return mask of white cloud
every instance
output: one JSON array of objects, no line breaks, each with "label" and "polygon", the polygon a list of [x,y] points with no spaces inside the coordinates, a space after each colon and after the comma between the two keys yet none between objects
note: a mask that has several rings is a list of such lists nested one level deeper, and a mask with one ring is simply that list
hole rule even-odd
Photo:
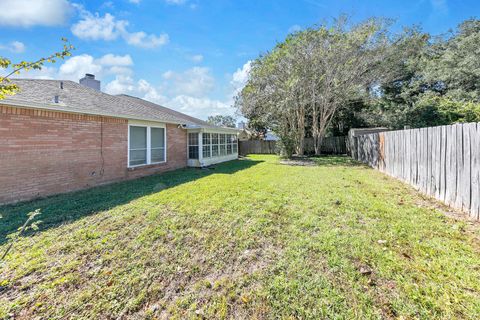
[{"label": "white cloud", "polygon": [[136,86],[134,80],[129,76],[118,75],[114,80],[105,85],[105,92],[111,94],[115,95],[118,94],[130,94],[136,91]]},{"label": "white cloud", "polygon": [[90,40],[101,40],[110,41],[118,39],[121,36],[127,44],[144,48],[152,48],[164,45],[169,42],[169,36],[165,33],[159,35],[149,34],[142,31],[136,32],[130,32],[126,29],[130,23],[126,20],[117,20],[114,16],[107,12],[104,16],[100,16],[98,13],[93,14],[85,10],[81,7],[77,6],[81,12],[82,19],[72,26],[71,30],[73,34],[81,39]]},{"label": "white cloud", "polygon": [[107,74],[120,75],[131,75],[133,74],[133,70],[131,68],[123,66],[112,66],[107,69],[105,69],[105,73]]},{"label": "white cloud", "polygon": [[33,1],[29,0],[0,0],[0,25],[27,27],[38,25],[47,26],[51,26],[64,24],[67,20],[69,15],[72,11],[72,7],[67,0],[37,0]]},{"label": "white cloud", "polygon": [[[174,89],[176,85],[185,88],[189,88],[193,85],[185,75],[200,74],[204,74],[205,70],[193,68],[181,73],[170,71],[165,72],[162,76],[164,83],[156,87],[147,81],[143,79],[136,81],[131,76],[118,76],[105,86],[105,92],[112,94],[119,94],[123,93],[139,97],[147,100],[176,110],[198,118],[206,119],[209,115],[226,114],[234,115],[234,110],[231,106],[229,97],[226,101],[213,99],[205,95],[196,96],[187,90],[183,91]],[[185,80],[189,83],[181,83],[181,79]],[[195,95],[198,90],[193,90]]]},{"label": "white cloud", "polygon": [[111,54],[107,54],[97,60],[99,63],[106,66],[131,66],[133,65],[133,61],[130,55],[126,54],[128,55],[120,56]]},{"label": "white cloud", "polygon": [[233,96],[237,95],[243,88],[246,84],[248,80],[249,74],[251,70],[251,67],[252,61],[248,61],[241,67],[243,68],[238,68],[233,74],[230,83],[233,89]]},{"label": "white cloud", "polygon": [[63,79],[77,81],[81,78],[87,73],[98,75],[104,70],[101,64],[94,60],[92,56],[85,54],[71,57],[60,66],[58,78]]},{"label": "white cloud", "polygon": [[106,84],[105,88],[105,92],[111,94],[115,95],[120,94],[128,94],[140,97],[149,101],[160,104],[168,104],[168,99],[164,96],[159,93],[156,88],[147,81],[143,79],[136,81],[130,76],[117,75],[114,80]]},{"label": "white cloud", "polygon": [[0,44],[0,50],[7,50],[14,53],[22,53],[24,52],[26,47],[25,46],[22,42],[17,41],[13,41],[6,45],[4,45]]},{"label": "white cloud", "polygon": [[168,101],[168,106],[173,108],[181,112],[186,113],[195,117],[206,119],[210,115],[227,114],[231,114],[233,110],[230,105],[222,101],[212,99],[205,97],[201,98],[184,95],[178,95]]},{"label": "white cloud", "polygon": [[203,55],[199,54],[197,54],[192,56],[191,55],[190,60],[196,63],[198,63],[202,62],[204,58]]},{"label": "white cloud", "polygon": [[210,69],[205,67],[194,67],[183,72],[166,71],[162,76],[166,80],[165,86],[169,91],[178,94],[182,94],[197,97],[201,97],[206,95],[214,89],[215,83],[214,77],[210,74]]},{"label": "white cloud", "polygon": [[99,58],[94,58],[93,56],[86,54],[82,54],[66,59],[58,68],[53,65],[44,66],[41,70],[33,70],[21,74],[20,76],[24,77],[44,79],[57,79],[77,81],[87,73],[95,74],[98,79],[113,75],[114,76],[130,77],[133,73],[132,67],[133,65],[133,61],[129,55],[120,56],[120,55],[107,54]]},{"label": "white cloud", "polygon": [[88,12],[83,12],[83,19],[78,22],[71,27],[71,30],[73,34],[82,39],[91,40],[104,40],[108,41],[117,39],[120,34],[119,30],[124,28],[124,24],[127,24],[127,22],[122,20],[116,21],[115,17],[108,13],[107,13],[102,17],[97,14],[93,15]]},{"label": "white cloud", "polygon": [[131,45],[144,48],[152,48],[164,45],[169,42],[169,38],[168,34],[162,34],[158,36],[151,34],[149,35],[142,31],[138,32],[130,33],[126,32],[122,34],[126,42]]},{"label": "white cloud", "polygon": [[186,0],[166,0],[164,1],[168,4],[177,5],[181,5],[186,3],[188,1]]},{"label": "white cloud", "polygon": [[142,1],[140,0],[128,0],[129,2],[134,4],[138,4]]}]

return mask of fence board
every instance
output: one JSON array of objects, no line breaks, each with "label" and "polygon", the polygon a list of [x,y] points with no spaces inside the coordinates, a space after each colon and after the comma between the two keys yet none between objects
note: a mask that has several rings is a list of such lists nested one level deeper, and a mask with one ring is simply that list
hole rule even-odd
[{"label": "fence board", "polygon": [[[239,155],[256,154],[276,154],[276,141],[254,140],[248,140],[246,141],[239,141]],[[342,136],[337,137],[328,137],[324,138],[322,143],[321,150],[322,153],[333,154],[347,154],[346,141],[346,137]],[[305,138],[305,154],[314,153],[314,146],[312,138]]]},{"label": "fence board", "polygon": [[440,174],[439,185],[439,194],[438,199],[445,201],[446,185],[446,133],[447,127],[443,125],[440,129],[440,165],[439,169],[440,171],[439,176]]},{"label": "fence board", "polygon": [[467,211],[470,207],[471,195],[471,149],[470,128],[471,124],[466,124],[462,126],[463,132],[462,136],[463,138],[463,156],[462,185],[461,183],[462,189],[462,208]]},{"label": "fence board", "polygon": [[476,124],[474,127],[473,124],[470,128],[471,139],[471,154],[472,158],[471,167],[472,171],[471,172],[471,195],[471,217],[475,218],[480,220],[480,124]]},{"label": "fence board", "polygon": [[366,134],[353,137],[352,145],[357,146],[356,150],[351,150],[352,156],[356,159],[411,184],[424,193],[443,201],[451,206],[468,212],[472,218],[480,220],[480,123],[469,123],[418,129],[404,130]]},{"label": "fence board", "polygon": [[463,149],[462,128],[460,124],[454,125],[455,129],[456,145],[456,184],[457,188],[454,203],[453,205],[457,208],[462,208],[462,195],[463,161]]}]

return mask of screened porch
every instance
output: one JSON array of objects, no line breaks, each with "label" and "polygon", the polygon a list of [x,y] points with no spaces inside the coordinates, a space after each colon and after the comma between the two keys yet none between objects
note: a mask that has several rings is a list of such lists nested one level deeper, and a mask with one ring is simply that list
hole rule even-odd
[{"label": "screened porch", "polygon": [[217,130],[197,129],[197,130],[188,130],[188,166],[201,167],[210,165],[221,162],[233,160],[238,158],[238,139],[236,130],[231,130],[224,132],[218,132]]}]

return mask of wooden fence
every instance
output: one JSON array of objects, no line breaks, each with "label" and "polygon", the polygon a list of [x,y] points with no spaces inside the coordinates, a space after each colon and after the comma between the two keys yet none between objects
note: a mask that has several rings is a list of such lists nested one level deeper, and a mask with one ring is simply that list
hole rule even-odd
[{"label": "wooden fence", "polygon": [[472,218],[480,220],[480,123],[468,123],[443,126],[366,134],[354,137],[355,141],[348,144],[355,146],[357,150],[350,150],[352,157],[414,186],[423,193],[436,198],[455,208],[468,212]]},{"label": "wooden fence", "polygon": [[[246,141],[239,141],[239,155],[256,154],[276,154],[276,141],[252,140]],[[347,154],[346,143],[346,137],[341,136],[339,137],[328,137],[324,138],[321,148],[322,153],[331,154]],[[305,153],[314,153],[314,146],[312,138],[305,138]]]},{"label": "wooden fence", "polygon": [[249,140],[245,141],[239,141],[239,155],[256,154],[275,154],[276,148],[276,141],[253,140]]}]

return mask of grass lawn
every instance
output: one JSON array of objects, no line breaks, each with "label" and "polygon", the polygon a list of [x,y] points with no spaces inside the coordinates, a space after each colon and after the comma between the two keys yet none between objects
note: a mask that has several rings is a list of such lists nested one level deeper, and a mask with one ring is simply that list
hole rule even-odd
[{"label": "grass lawn", "polygon": [[[246,159],[217,165],[213,170],[188,169],[17,205],[0,207],[0,239],[21,226],[27,212],[42,208],[40,230],[21,239],[0,268],[0,318],[31,319],[81,318],[85,319],[204,318],[267,319],[326,318],[347,319],[404,318],[480,319],[480,225],[446,218],[438,204],[424,198],[409,187],[380,173],[342,157],[318,158],[316,166],[296,166],[280,164],[276,156],[252,156]],[[1,253],[7,244],[2,240]]]}]

